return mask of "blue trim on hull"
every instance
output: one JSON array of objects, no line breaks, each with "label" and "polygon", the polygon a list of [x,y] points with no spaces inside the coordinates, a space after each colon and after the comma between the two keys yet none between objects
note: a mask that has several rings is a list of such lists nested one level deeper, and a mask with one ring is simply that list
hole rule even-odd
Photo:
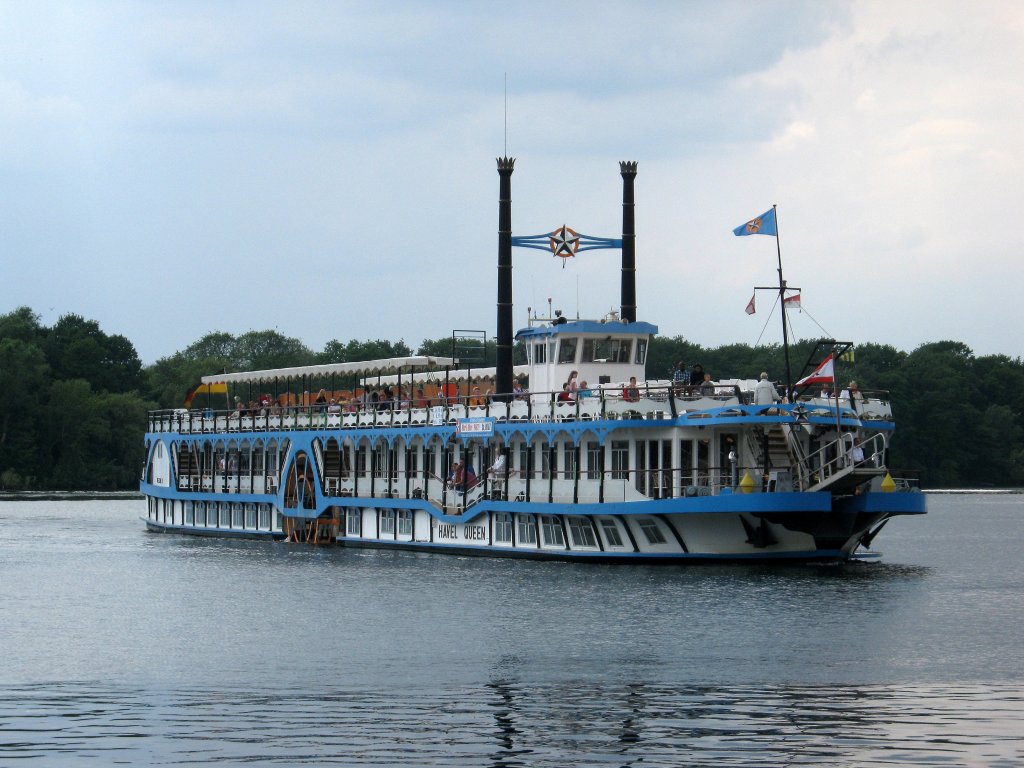
[{"label": "blue trim on hull", "polygon": [[889,492],[875,491],[861,495],[846,497],[836,500],[836,511],[844,513],[860,513],[896,515],[915,515],[927,513],[925,494],[918,492]]}]

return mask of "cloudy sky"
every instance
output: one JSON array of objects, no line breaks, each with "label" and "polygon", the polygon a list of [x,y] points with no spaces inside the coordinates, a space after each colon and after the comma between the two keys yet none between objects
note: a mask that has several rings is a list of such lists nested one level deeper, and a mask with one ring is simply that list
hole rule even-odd
[{"label": "cloudy sky", "polygon": [[[463,328],[495,332],[498,155],[517,157],[512,183],[514,234],[538,234],[564,224],[589,235],[616,237],[621,231],[619,160],[637,160],[638,315],[668,334],[706,345],[757,341],[770,314],[772,296],[759,294],[757,315],[743,312],[754,288],[777,280],[774,238],[732,236],[731,229],[776,204],[786,279],[802,289],[805,312],[792,318],[799,337],[829,335],[906,349],[941,339],[963,340],[978,354],[1024,355],[1022,228],[1015,223],[1024,195],[1024,4],[1017,2],[851,2],[491,3],[9,2],[0,3],[0,313],[28,304],[49,324],[73,311],[133,340],[146,363],[173,353],[212,330],[277,329],[318,349],[329,339],[401,338],[411,345]],[[593,318],[619,306],[618,251],[590,251],[563,265],[541,251],[515,250],[515,324],[522,326],[530,305]],[[762,339],[779,342],[777,314]]]}]

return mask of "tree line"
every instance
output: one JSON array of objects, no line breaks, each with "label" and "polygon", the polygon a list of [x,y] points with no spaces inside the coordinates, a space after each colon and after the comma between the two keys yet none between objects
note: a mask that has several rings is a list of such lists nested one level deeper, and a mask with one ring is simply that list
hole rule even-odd
[{"label": "tree line", "polygon": [[[415,351],[402,340],[329,341],[320,352],[270,329],[237,334],[211,332],[179,352],[143,367],[132,343],[125,336],[105,334],[96,322],[69,313],[47,328],[28,306],[0,316],[0,489],[40,489],[96,490],[136,488],[142,462],[146,414],[150,409],[180,407],[188,391],[199,383],[201,376],[222,371],[256,370],[423,354],[449,357],[454,347],[458,357],[475,356],[474,366],[494,366],[494,344],[444,338],[423,340]],[[898,426],[892,449],[892,466],[919,472],[925,488],[1024,486],[1024,362],[1004,355],[977,356],[962,342],[939,341],[905,352],[888,345],[869,343],[856,346],[852,362],[837,361],[837,381],[857,380],[861,389],[889,391]],[[777,382],[786,378],[782,345],[752,346],[738,343],[709,349],[678,336],[653,338],[648,354],[647,377],[668,379],[676,362],[699,363],[715,378],[756,378],[764,370]],[[814,342],[792,344],[790,354],[794,378],[811,359]],[[515,351],[517,365],[526,361],[521,344]]]}]

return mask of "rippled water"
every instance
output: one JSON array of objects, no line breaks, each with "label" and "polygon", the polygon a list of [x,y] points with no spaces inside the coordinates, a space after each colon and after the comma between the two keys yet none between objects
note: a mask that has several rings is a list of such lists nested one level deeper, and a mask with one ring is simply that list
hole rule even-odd
[{"label": "rippled water", "polygon": [[722,764],[727,765],[1017,765],[1024,762],[1024,649],[1024,583],[1017,546],[1024,496],[954,496],[931,498],[928,517],[892,521],[876,542],[886,553],[882,563],[841,567],[696,566],[670,567],[579,565],[225,541],[147,534],[139,521],[141,501],[0,502],[0,765],[210,764],[475,765],[513,766]]}]

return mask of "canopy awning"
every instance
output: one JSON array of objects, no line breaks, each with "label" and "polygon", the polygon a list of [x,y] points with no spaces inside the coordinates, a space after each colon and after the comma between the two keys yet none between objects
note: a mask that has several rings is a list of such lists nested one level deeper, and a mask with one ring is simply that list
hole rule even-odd
[{"label": "canopy awning", "polygon": [[[496,367],[483,367],[478,368],[451,370],[447,372],[448,381],[463,381],[470,377],[474,379],[480,378],[493,379],[496,374]],[[444,371],[434,371],[432,372],[416,372],[408,375],[402,374],[402,383],[411,382],[444,381],[446,375]],[[529,365],[513,366],[513,376],[517,378],[527,376],[529,371]],[[393,385],[398,383],[398,377],[394,375],[387,375],[380,378],[381,385]]]},{"label": "canopy awning", "polygon": [[218,383],[253,383],[301,377],[318,378],[337,374],[346,375],[394,374],[406,369],[439,368],[443,377],[443,369],[459,364],[457,359],[448,357],[412,356],[355,362],[315,365],[256,371],[214,374],[202,377],[201,382],[205,384]]}]

